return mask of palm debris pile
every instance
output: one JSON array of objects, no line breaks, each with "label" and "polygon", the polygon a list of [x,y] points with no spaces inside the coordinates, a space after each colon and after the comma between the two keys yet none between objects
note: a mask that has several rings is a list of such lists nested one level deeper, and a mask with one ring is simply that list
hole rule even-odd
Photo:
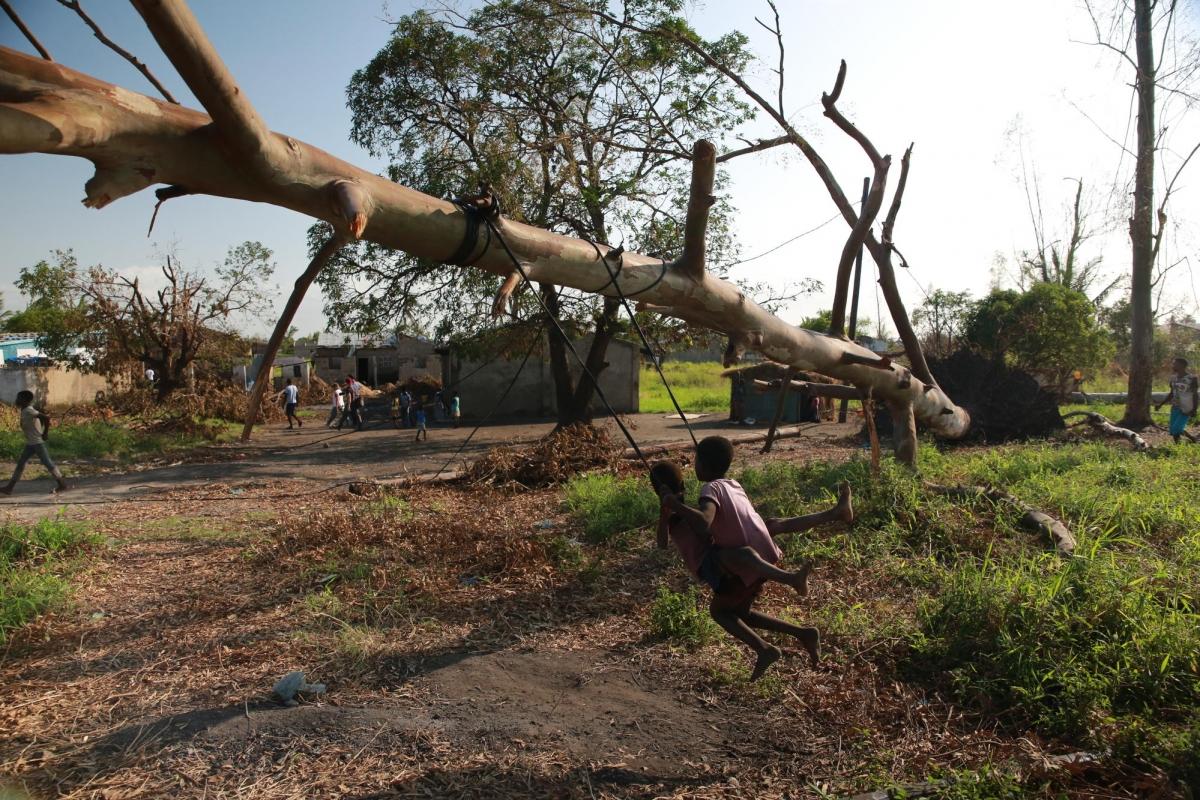
[{"label": "palm debris pile", "polygon": [[614,465],[621,457],[621,448],[616,447],[605,430],[585,424],[575,424],[555,431],[534,444],[494,447],[468,466],[463,476],[469,482],[505,486],[516,484],[530,488],[557,485],[586,470]]}]

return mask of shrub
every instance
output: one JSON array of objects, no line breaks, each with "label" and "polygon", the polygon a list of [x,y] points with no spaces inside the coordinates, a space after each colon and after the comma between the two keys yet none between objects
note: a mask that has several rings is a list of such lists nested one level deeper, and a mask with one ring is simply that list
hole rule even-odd
[{"label": "shrub", "polygon": [[656,637],[693,646],[701,645],[712,641],[720,630],[703,606],[701,593],[695,585],[691,585],[683,592],[675,592],[663,584],[658,589],[650,610],[650,630]]}]

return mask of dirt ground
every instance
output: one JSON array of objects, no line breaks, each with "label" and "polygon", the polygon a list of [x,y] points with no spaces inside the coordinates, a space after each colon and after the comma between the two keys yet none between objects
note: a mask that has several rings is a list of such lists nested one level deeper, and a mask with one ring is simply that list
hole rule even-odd
[{"label": "dirt ground", "polygon": [[[433,430],[428,447],[390,428],[339,436],[307,424],[302,432],[268,431],[248,447],[227,448],[234,459],[83,479],[71,498],[100,501],[68,507],[109,539],[86,563],[69,604],[13,636],[0,658],[0,798],[6,781],[35,798],[373,798],[830,797],[879,786],[891,778],[1009,757],[1041,758],[1034,740],[1006,741],[944,701],[894,679],[879,648],[851,640],[826,641],[827,665],[815,670],[802,658],[785,658],[764,684],[746,684],[746,654],[725,640],[692,652],[647,636],[646,613],[659,584],[686,585],[676,560],[641,539],[568,569],[557,551],[579,533],[555,489],[513,493],[472,486],[420,485],[387,496],[311,490],[334,480],[434,472],[468,431]],[[882,593],[870,574],[823,572],[811,601],[769,588],[765,607],[803,619],[808,602],[871,602]],[[774,457],[844,459],[858,450],[846,426],[822,426],[782,443]],[[269,696],[276,679],[297,668],[329,686],[327,693],[288,708]],[[635,419],[642,442],[669,441],[687,434],[660,416]],[[543,434],[548,424],[488,428],[479,446]],[[5,513],[45,514],[25,485]],[[699,431],[727,428],[700,420]]]}]

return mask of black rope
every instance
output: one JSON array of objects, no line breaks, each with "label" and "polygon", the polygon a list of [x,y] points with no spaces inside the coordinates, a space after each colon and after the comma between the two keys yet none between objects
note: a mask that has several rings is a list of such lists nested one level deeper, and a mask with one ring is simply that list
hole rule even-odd
[{"label": "black rope", "polygon": [[575,349],[568,336],[558,320],[550,311],[541,295],[533,285],[524,268],[491,218],[484,216],[484,222],[492,231],[524,282],[537,301],[543,312],[557,330],[568,350],[579,364],[584,375],[591,380],[597,395],[606,408],[640,460],[648,467],[649,463],[636,441],[607,398],[599,382]]},{"label": "black rope", "polygon": [[[476,425],[472,431],[455,452],[442,466],[435,474],[433,480],[436,480],[449,465],[456,460],[484,424],[488,422],[497,411],[514,387],[532,353],[539,343],[544,327],[544,321],[539,326],[517,370],[512,379],[486,416]],[[455,385],[461,384],[461,378]]]},{"label": "black rope", "polygon": [[[618,295],[655,368],[680,418],[683,422],[695,447],[698,442],[687,418],[676,398],[664,373],[656,353],[656,349],[651,344],[619,284],[618,277],[623,266],[623,250],[619,248],[599,257],[610,275],[611,283]],[[618,260],[617,269],[614,273],[608,258],[614,254]]]},{"label": "black rope", "polygon": [[444,262],[448,264],[467,266],[461,262],[472,253],[478,243],[479,217],[466,202],[457,199],[452,201],[462,209],[466,218],[466,228],[462,239],[456,249]]}]

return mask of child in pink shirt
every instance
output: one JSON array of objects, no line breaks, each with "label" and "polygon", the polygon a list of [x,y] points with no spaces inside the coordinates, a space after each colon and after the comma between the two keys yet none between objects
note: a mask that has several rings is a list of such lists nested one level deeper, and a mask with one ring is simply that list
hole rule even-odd
[{"label": "child in pink shirt", "polygon": [[793,573],[775,566],[783,556],[772,536],[803,531],[829,521],[853,521],[850,486],[842,485],[838,505],[826,511],[793,518],[763,519],[754,508],[739,483],[724,477],[732,461],[733,445],[725,437],[707,437],[696,446],[696,476],[707,482],[700,491],[698,509],[685,505],[682,473],[676,464],[658,461],[651,469],[651,479],[662,502],[658,531],[658,547],[665,548],[669,537],[679,551],[692,575],[714,590],[709,613],[726,631],[753,649],[757,657],[751,680],[758,680],[783,652],[762,639],[753,628],[790,634],[800,642],[816,665],[820,657],[820,636],[816,628],[796,626],[754,610],[752,606],[768,579],[791,586],[802,596],[807,595],[807,579],[812,567],[807,563]]}]

